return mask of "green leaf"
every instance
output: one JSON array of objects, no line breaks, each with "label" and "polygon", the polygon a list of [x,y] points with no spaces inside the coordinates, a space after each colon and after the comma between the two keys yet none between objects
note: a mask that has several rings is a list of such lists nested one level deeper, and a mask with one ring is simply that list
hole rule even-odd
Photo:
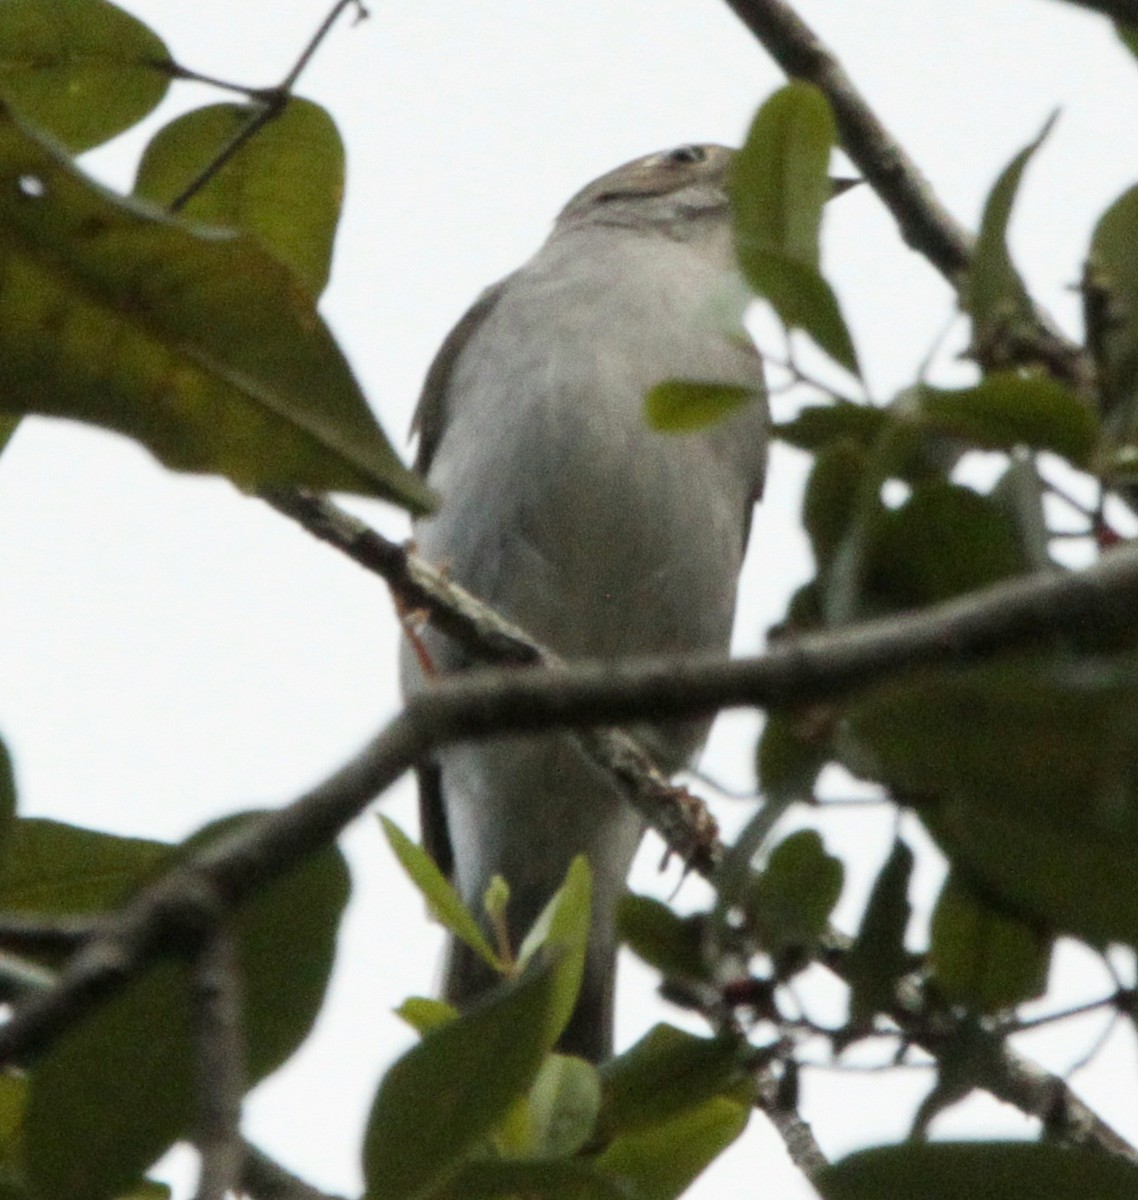
[{"label": "green leaf", "polygon": [[1114,24],[1116,34],[1121,42],[1134,56],[1138,58],[1138,25],[1127,24],[1116,20]]},{"label": "green leaf", "polygon": [[395,1011],[396,1015],[417,1032],[424,1035],[456,1018],[459,1012],[455,1007],[441,1000],[423,997],[409,997]]},{"label": "green leaf", "polygon": [[0,415],[0,453],[6,447],[14,434],[20,422],[20,418]]},{"label": "green leaf", "polygon": [[[316,297],[327,283],[344,188],[344,148],[334,122],[325,109],[308,100],[290,96],[283,110],[244,144],[179,211],[182,217],[248,232],[280,260],[290,266]],[[139,164],[134,193],[165,208],[176,200],[261,109],[249,105],[219,104],[187,112],[159,131],[149,143]]]},{"label": "green leaf", "polygon": [[1050,1200],[1129,1200],[1138,1192],[1138,1167],[1125,1159],[1093,1150],[1034,1143],[910,1143],[856,1152],[822,1171],[813,1181],[824,1200],[879,1200],[890,1195],[910,1200],[955,1200],[972,1195],[987,1200],[1020,1200],[1031,1195]]},{"label": "green leaf", "polygon": [[171,59],[161,39],[137,19],[105,0],[69,0],[47,4],[42,0],[4,0],[0,7],[0,96],[29,120],[58,139],[75,153],[104,142],[142,119],[163,99],[169,86]]},{"label": "green leaf", "polygon": [[867,453],[853,441],[844,439],[829,444],[818,453],[807,483],[803,504],[803,524],[810,541],[816,564],[820,570],[828,569],[842,543],[849,533],[857,511],[869,461]]},{"label": "green leaf", "polygon": [[705,428],[720,421],[745,404],[756,399],[756,393],[751,389],[740,385],[722,384],[676,379],[655,385],[645,396],[645,410],[648,423],[656,431],[668,433],[687,433]]},{"label": "green leaf", "polygon": [[769,713],[758,743],[757,760],[759,785],[766,800],[783,805],[796,801],[808,801],[813,798],[815,781],[829,757],[829,740],[825,723],[812,719],[809,712],[793,713],[784,711]]},{"label": "green leaf", "polygon": [[717,1096],[666,1121],[619,1134],[596,1161],[599,1169],[627,1183],[639,1200],[670,1200],[681,1195],[700,1173],[741,1134],[749,1118],[750,1104]]},{"label": "green leaf", "polygon": [[911,849],[899,839],[894,841],[890,855],[874,883],[859,932],[845,962],[844,975],[850,986],[850,1021],[856,1025],[869,1021],[877,1012],[889,1012],[894,1005],[898,981],[913,967],[913,957],[905,949],[904,940],[911,914],[908,892],[914,861]]},{"label": "green leaf", "polygon": [[950,1001],[964,1004],[976,1012],[994,1012],[1039,996],[1045,991],[1050,957],[1050,940],[1023,922],[1002,913],[986,903],[955,872],[950,874],[941,892],[931,920],[930,959],[936,983]]},{"label": "green leaf", "polygon": [[[1017,324],[1034,324],[1033,306],[1023,283],[1012,262],[1007,244],[1007,230],[1015,198],[1026,166],[1048,135],[1056,118],[1054,114],[1046,123],[1037,138],[1016,155],[998,178],[986,202],[979,235],[970,266],[960,288],[961,305],[973,321],[972,352],[980,362],[992,362],[997,340],[1014,335]],[[1007,359],[1003,354],[995,354],[996,362]]]},{"label": "green leaf", "polygon": [[1113,434],[1133,455],[1138,434],[1138,188],[1138,184],[1125,191],[1104,213],[1095,227],[1088,252],[1086,290],[1103,294],[1102,317],[1088,332],[1095,347],[1108,422]]},{"label": "green leaf", "polygon": [[107,910],[121,903],[140,882],[170,860],[171,846],[150,840],[117,836],[46,819],[20,818],[12,824],[4,856],[0,860],[0,909],[49,916],[93,914]]},{"label": "green leaf", "polygon": [[[28,1175],[41,1200],[105,1200],[138,1183],[143,1171],[176,1140],[190,1132],[196,1113],[196,1078],[186,965],[166,960],[129,983],[92,1014],[65,1032],[36,1064],[29,1094],[25,1138]],[[320,1008],[332,964],[339,919],[348,896],[348,876],[339,852],[326,848],[277,881],[239,910],[234,925],[241,971],[247,1075],[250,1087],[277,1068],[306,1037]],[[186,849],[218,839],[252,818],[247,815],[216,823],[189,840]],[[169,851],[171,863],[186,851]]]},{"label": "green leaf", "polygon": [[745,1065],[746,1044],[729,1037],[710,1039],[698,1037],[660,1023],[630,1049],[602,1065],[603,1104],[597,1124],[603,1137],[662,1123],[734,1088],[749,1077]]},{"label": "green leaf", "polygon": [[627,893],[618,901],[617,928],[619,937],[640,958],[666,976],[699,980],[708,978],[708,968],[703,955],[703,931],[707,920],[702,916],[680,917],[665,904],[652,898]]},{"label": "green leaf", "polygon": [[536,1158],[563,1158],[572,1155],[590,1139],[595,1127],[601,1101],[601,1085],[595,1066],[577,1057],[553,1054],[547,1057],[531,1089],[527,1102],[530,1155]]},{"label": "green leaf", "polygon": [[84,177],[63,154],[35,138],[0,105],[0,350],[6,366],[0,410],[12,416],[31,412],[92,422],[131,435],[174,469],[219,473],[250,489],[293,484],[321,490],[352,490],[386,498],[420,512],[433,500],[424,482],[402,465],[375,422],[344,358],[315,309],[312,297],[289,270],[248,238],[186,225],[140,204],[116,198]]},{"label": "green leaf", "polygon": [[423,896],[433,917],[473,950],[496,971],[502,971],[504,967],[480,929],[475,918],[466,907],[451,884],[441,872],[431,857],[413,842],[386,816],[380,815],[379,819],[390,847],[407,874]]},{"label": "green leaf", "polygon": [[815,830],[802,830],[788,836],[773,850],[763,871],[750,881],[743,902],[749,920],[767,951],[776,956],[788,951],[813,948],[825,930],[831,913],[840,896],[844,878],[844,867],[840,860],[826,853],[820,836]]},{"label": "green leaf", "polygon": [[875,443],[885,427],[894,418],[888,409],[840,400],[833,403],[804,406],[792,420],[776,423],[773,429],[775,436],[801,449],[816,453],[837,442],[848,441],[867,449]]},{"label": "green leaf", "polygon": [[529,1089],[537,1075],[549,1045],[548,1030],[557,993],[551,963],[539,960],[523,975],[496,988],[467,1013],[432,1032],[392,1066],[383,1079],[373,1105],[365,1137],[364,1160],[367,1200],[404,1200],[427,1195],[453,1175],[459,1165]]},{"label": "green leaf", "polygon": [[917,484],[908,500],[899,508],[879,514],[866,553],[866,590],[881,608],[902,610],[939,602],[969,591],[1022,573],[1031,567],[1013,521],[996,501],[959,485],[936,479]]},{"label": "green leaf", "polygon": [[939,432],[961,438],[983,448],[1009,450],[1019,446],[1051,451],[1064,456],[1077,465],[1085,465],[1098,439],[1098,422],[1090,407],[1059,382],[1041,375],[1004,371],[989,374],[978,386],[960,389],[940,389],[922,384],[906,393],[906,408],[913,407],[922,421]]},{"label": "green leaf", "polygon": [[729,184],[738,259],[745,278],[755,292],[768,299],[787,328],[802,328],[834,359],[856,375],[858,371],[856,353],[832,291],[819,272],[819,233],[823,206],[833,191],[826,169],[838,132],[827,100],[815,86],[797,81],[779,90],[758,110],[744,145],[734,160]]},{"label": "green leaf", "polygon": [[741,248],[753,244],[781,252],[803,264],[817,267],[820,259],[819,238],[823,207],[833,192],[828,170],[831,151],[837,140],[837,128],[828,102],[820,90],[808,83],[794,81],[774,93],[757,112],[743,146],[732,164],[730,190],[737,237]]},{"label": "green leaf", "polygon": [[586,857],[578,854],[572,861],[563,884],[551,899],[523,940],[518,953],[518,962],[524,967],[540,949],[554,962],[554,1002],[550,1010],[551,1023],[547,1048],[552,1048],[569,1021],[577,1002],[583,976],[590,923],[592,888],[591,872]]},{"label": "green leaf", "polygon": [[466,1163],[447,1185],[431,1194],[431,1200],[491,1200],[498,1197],[523,1197],[544,1200],[639,1200],[626,1186],[605,1176],[587,1161],[579,1159],[553,1161],[485,1160]]},{"label": "green leaf", "polygon": [[832,288],[816,269],[777,251],[757,247],[739,248],[748,282],[757,294],[768,300],[787,329],[802,329],[834,360],[854,375],[861,375],[854,345]]},{"label": "green leaf", "polygon": [[10,755],[2,739],[0,742],[0,879],[3,879],[4,865],[9,853],[14,826],[16,821],[17,795],[16,783]]},{"label": "green leaf", "polygon": [[1037,925],[1080,936],[1097,945],[1115,941],[1138,946],[1138,896],[1130,883],[1138,847],[1138,666],[1130,659],[1066,659],[927,673],[880,688],[852,706],[847,719],[851,733],[866,755],[863,766],[911,802],[942,848],[1001,909]]}]

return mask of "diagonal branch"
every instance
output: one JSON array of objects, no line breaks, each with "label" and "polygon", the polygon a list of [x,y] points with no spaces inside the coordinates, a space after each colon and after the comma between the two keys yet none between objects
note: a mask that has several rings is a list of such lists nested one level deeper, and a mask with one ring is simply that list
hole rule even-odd
[{"label": "diagonal branch", "polygon": [[705,715],[730,706],[779,707],[835,699],[900,670],[949,663],[1086,629],[1132,625],[1138,606],[1138,548],[1126,547],[1107,553],[1097,565],[1074,575],[1052,570],[994,586],[923,611],[806,637],[754,658],[727,662],[694,657],[584,665],[571,668],[483,671],[445,680],[416,698],[351,761],[298,800],[198,852],[145,889],[111,917],[67,965],[55,986],[28,998],[0,1030],[0,1062],[21,1063],[47,1047],[67,1027],[162,955],[184,949],[184,934],[231,911],[329,842],[382,791],[425,755],[446,743],[496,734]]}]

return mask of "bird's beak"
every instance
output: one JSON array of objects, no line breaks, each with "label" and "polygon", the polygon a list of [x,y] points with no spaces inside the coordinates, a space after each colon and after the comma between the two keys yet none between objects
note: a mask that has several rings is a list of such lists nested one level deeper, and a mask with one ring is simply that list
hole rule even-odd
[{"label": "bird's beak", "polygon": [[833,199],[841,195],[864,182],[863,179],[855,177],[831,177],[831,191],[829,199]]}]

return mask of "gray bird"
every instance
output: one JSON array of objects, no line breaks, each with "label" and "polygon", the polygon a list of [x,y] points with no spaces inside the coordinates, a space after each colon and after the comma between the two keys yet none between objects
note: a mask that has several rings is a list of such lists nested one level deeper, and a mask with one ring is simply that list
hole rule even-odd
[{"label": "gray bird", "polygon": [[[760,358],[743,330],[725,179],[734,152],[718,145],[688,145],[631,161],[589,184],[566,204],[545,244],[527,264],[484,292],[447,338],[429,371],[416,416],[418,464],[442,499],[438,513],[415,524],[418,552],[480,598],[569,660],[692,651],[727,651],[752,507],[763,485],[769,426]],[[580,999],[559,1048],[598,1061],[612,1053],[616,906],[643,831],[643,821],[568,736],[525,736],[450,747],[419,770],[423,840],[476,913],[492,876],[502,874],[510,886],[509,923],[513,938],[521,938],[562,881],[573,856],[587,854],[594,877],[593,922]],[[644,420],[644,395],[653,385],[675,379],[746,385],[756,399],[704,431],[680,436],[655,432]],[[494,981],[478,957],[456,943],[449,953],[444,996],[462,1008]],[[664,730],[661,766],[676,771],[702,746],[708,725],[689,723]],[[435,669],[443,674],[471,665],[461,646],[428,629],[424,642]],[[404,690],[411,694],[425,685],[417,657],[407,649],[403,665]]]}]

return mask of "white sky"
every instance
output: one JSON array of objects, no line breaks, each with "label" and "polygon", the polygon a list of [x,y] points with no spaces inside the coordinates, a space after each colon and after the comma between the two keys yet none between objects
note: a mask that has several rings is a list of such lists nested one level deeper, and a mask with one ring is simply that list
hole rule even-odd
[{"label": "white sky", "polygon": [[[394,619],[383,586],[273,513],[222,483],[171,476],[124,440],[68,424],[27,421],[0,464],[0,728],[17,761],[23,811],[130,833],[177,839],[224,811],[285,801],[336,765],[397,710]],[[304,76],[300,90],[330,108],[348,144],[348,188],[332,283],[323,306],[386,429],[401,447],[421,380],[437,344],[478,291],[532,253],[564,199],[593,176],[631,157],[688,140],[738,142],[755,107],[783,78],[720,0],[503,0],[481,4],[374,2],[371,21],[337,31]],[[1118,46],[1105,20],[1049,0],[811,0],[800,5],[956,214],[973,226],[995,174],[1059,106],[1064,115],[1028,175],[1012,239],[1030,283],[1072,332],[1078,331],[1075,283],[1094,216],[1138,174],[1138,65]],[[359,1131],[379,1074],[412,1037],[389,1012],[407,993],[431,991],[441,938],[387,855],[373,819],[361,820],[346,839],[357,886],[328,1012],[311,1044],[248,1102],[249,1136],[320,1186],[355,1191]],[[952,311],[947,286],[901,243],[868,188],[833,207],[827,257],[877,398],[908,382]],[[125,0],[189,67],[259,85],[280,78],[325,13],[325,0]],[[806,1074],[803,1109],[828,1154],[902,1135],[929,1076]],[[803,461],[777,453],[743,593],[738,645],[753,649],[809,566],[795,523]],[[811,1195],[758,1115],[746,1135],[691,1195],[758,1194],[777,1200]],[[1075,1082],[1131,1138],[1138,1137],[1133,1101],[1133,1043],[1126,1035]],[[876,865],[889,814],[861,810],[820,822],[831,849],[851,853],[848,914]],[[744,787],[755,721],[737,716],[721,724],[704,767]],[[648,973],[626,970],[618,1036],[627,1044],[662,1016]],[[979,1102],[937,1124],[937,1134],[1022,1133],[1025,1123],[992,1102]],[[131,134],[91,158],[92,168],[124,187],[146,134]],[[1076,1059],[1098,1026],[1086,1023],[1042,1044],[1059,1070]],[[1064,977],[1073,994],[1096,994],[1104,981],[1073,953]],[[212,93],[180,85],[144,131]],[[399,822],[413,826],[411,787],[405,782],[382,802]],[[354,507],[389,533],[404,533],[403,518],[378,504]],[[676,879],[655,880],[656,845],[643,859],[638,884],[669,890]]]}]

